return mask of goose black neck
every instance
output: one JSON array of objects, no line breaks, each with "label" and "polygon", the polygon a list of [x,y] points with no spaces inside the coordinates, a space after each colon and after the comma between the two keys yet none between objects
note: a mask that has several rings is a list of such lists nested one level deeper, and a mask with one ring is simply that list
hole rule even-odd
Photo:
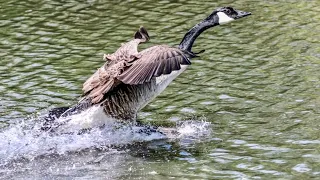
[{"label": "goose black neck", "polygon": [[[210,17],[209,15],[209,17],[199,23],[192,28],[186,33],[179,46],[180,49],[185,50],[191,52],[192,47],[194,42],[199,35],[206,30],[212,27],[219,25],[219,23],[213,23],[217,21],[218,21],[217,17]],[[211,19],[210,21],[207,19]]]}]

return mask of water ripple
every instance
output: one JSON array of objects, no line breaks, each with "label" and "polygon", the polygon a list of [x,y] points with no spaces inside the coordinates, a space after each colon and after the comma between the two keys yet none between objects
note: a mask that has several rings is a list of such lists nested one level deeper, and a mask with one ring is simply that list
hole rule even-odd
[{"label": "water ripple", "polygon": [[[150,31],[151,42],[140,49],[156,44],[177,45],[187,30],[202,19],[216,7],[230,5],[242,10],[252,11],[253,15],[228,25],[213,28],[202,34],[195,43],[193,51],[206,50],[200,57],[194,59],[191,66],[158,97],[142,111],[138,118],[146,122],[166,124],[186,119],[205,119],[213,124],[212,133],[206,140],[177,143],[173,142],[155,145],[154,148],[141,149],[135,154],[122,153],[109,155],[99,152],[82,156],[94,159],[102,165],[85,164],[82,169],[78,169],[84,160],[76,155],[70,155],[70,159],[53,158],[54,165],[49,163],[52,159],[42,159],[43,167],[49,167],[53,171],[47,172],[54,178],[63,175],[73,177],[79,173],[82,177],[105,177],[124,179],[139,177],[170,178],[227,179],[280,178],[291,179],[296,176],[306,180],[320,175],[317,166],[319,162],[319,123],[320,105],[319,54],[320,30],[319,1],[267,1],[245,0],[231,2],[219,1],[210,2],[206,1],[100,1],[90,0],[81,2],[77,1],[21,1],[11,0],[2,2],[0,10],[0,95],[0,127],[7,126],[36,113],[43,112],[52,107],[71,105],[76,102],[81,94],[81,84],[103,63],[102,58],[103,53],[112,53],[124,42],[130,39],[137,28],[142,25]],[[26,169],[22,169],[13,176],[18,178],[20,173],[30,179],[36,176]],[[33,168],[37,166],[31,162],[29,168]],[[64,171],[58,168],[64,167],[70,171]],[[1,176],[7,172],[0,171]],[[85,172],[93,172],[92,176]],[[41,174],[41,168],[36,173]],[[95,174],[97,168],[100,173]]]}]

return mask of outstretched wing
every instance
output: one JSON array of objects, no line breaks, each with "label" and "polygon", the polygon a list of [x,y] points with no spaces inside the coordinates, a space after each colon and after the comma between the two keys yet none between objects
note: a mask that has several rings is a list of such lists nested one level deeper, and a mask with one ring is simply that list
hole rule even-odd
[{"label": "outstretched wing", "polygon": [[190,65],[191,63],[187,54],[186,54],[179,49],[170,47],[165,45],[158,46],[154,46],[145,50],[141,51],[139,54],[140,58],[133,62],[131,66],[127,68],[124,72],[117,76],[117,79],[123,82],[123,83],[132,85],[143,84],[144,82],[148,82],[154,77],[158,77],[162,75],[170,74],[173,71],[180,70],[182,65]]},{"label": "outstretched wing", "polygon": [[121,83],[121,82],[115,78],[122,73],[126,68],[132,64],[132,62],[138,58],[138,46],[141,42],[145,42],[149,40],[149,36],[146,30],[141,26],[140,28],[135,34],[134,39],[122,45],[115,53],[106,55],[105,54],[104,58],[107,62],[101,67],[88,79],[86,81],[83,86],[84,97],[89,97],[92,103],[99,103],[103,98],[104,94],[108,92],[116,86]]}]

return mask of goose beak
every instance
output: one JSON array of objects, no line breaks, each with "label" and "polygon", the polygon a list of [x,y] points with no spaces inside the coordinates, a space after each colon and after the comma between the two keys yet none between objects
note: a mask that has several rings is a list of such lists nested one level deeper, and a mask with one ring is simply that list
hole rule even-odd
[{"label": "goose beak", "polygon": [[237,12],[237,17],[236,15],[235,19],[238,19],[243,17],[251,15],[251,12],[243,12],[245,11],[234,10]]}]

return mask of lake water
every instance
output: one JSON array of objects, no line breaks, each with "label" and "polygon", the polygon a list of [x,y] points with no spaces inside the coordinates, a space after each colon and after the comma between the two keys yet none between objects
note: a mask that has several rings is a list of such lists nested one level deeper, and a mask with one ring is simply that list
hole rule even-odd
[{"label": "lake water", "polygon": [[[0,179],[202,179],[320,179],[320,15],[319,11],[320,1],[316,0],[258,1],[251,0],[225,1],[195,1],[191,0],[161,1],[101,1],[89,0],[84,2],[42,1],[33,0],[25,1],[12,0],[1,2],[0,15]],[[37,125],[35,116],[44,113],[50,108],[71,105],[77,102],[81,94],[82,83],[103,63],[102,57],[104,53],[113,53],[122,43],[131,39],[135,31],[142,25],[149,31],[151,42],[141,46],[141,49],[157,44],[178,45],[184,35],[190,28],[208,15],[216,8],[223,6],[231,6],[240,10],[252,12],[253,15],[223,26],[213,28],[203,33],[197,40],[193,48],[195,52],[205,49],[201,56],[192,60],[192,65],[159,96],[141,111],[138,118],[146,123],[168,125],[175,125],[181,134],[177,137],[167,138],[155,133],[150,135],[140,135],[132,132],[132,127],[123,127],[116,130],[106,128],[93,130],[90,134],[76,135],[68,134],[57,136],[36,132],[32,127]]]}]

